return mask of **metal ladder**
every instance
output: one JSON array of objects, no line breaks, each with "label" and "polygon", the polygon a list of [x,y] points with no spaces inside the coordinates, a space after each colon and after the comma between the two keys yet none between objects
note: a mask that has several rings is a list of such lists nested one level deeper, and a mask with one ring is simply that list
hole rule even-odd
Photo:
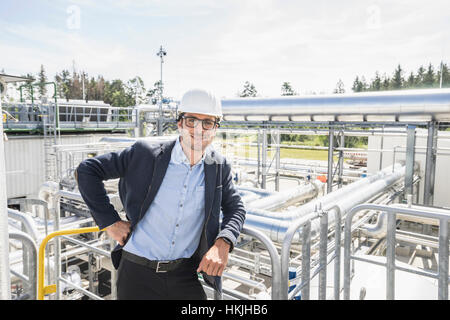
[{"label": "metal ladder", "polygon": [[42,115],[43,128],[44,142],[44,154],[45,176],[45,181],[57,181],[56,172],[56,155],[53,146],[57,144],[58,131],[56,127],[56,123],[55,114],[52,109],[57,108],[50,105],[46,105],[42,110],[46,110]]}]

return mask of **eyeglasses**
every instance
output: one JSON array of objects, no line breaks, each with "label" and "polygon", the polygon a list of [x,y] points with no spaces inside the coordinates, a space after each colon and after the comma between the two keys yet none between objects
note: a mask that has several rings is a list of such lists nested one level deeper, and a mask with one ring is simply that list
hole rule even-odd
[{"label": "eyeglasses", "polygon": [[205,130],[209,130],[213,129],[216,126],[217,122],[215,121],[210,119],[206,119],[202,120],[195,117],[185,116],[180,117],[183,118],[185,121],[186,126],[192,128],[196,127],[199,122],[203,123],[202,124],[202,128]]}]

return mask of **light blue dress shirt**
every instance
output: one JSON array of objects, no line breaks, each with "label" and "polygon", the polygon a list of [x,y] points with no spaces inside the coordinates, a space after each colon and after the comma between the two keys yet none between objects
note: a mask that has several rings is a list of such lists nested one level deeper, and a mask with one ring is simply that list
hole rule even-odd
[{"label": "light blue dress shirt", "polygon": [[174,260],[180,258],[188,258],[192,256],[198,246],[205,217],[204,212],[205,193],[204,172],[204,157],[192,167],[183,151],[178,137],[171,154],[171,158],[164,178],[154,200],[143,217],[137,225],[130,238],[123,249],[136,255],[152,260]]}]

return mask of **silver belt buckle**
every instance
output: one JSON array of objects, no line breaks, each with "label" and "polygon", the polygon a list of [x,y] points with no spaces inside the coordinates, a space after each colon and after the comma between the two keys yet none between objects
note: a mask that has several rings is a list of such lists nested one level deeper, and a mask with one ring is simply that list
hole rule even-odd
[{"label": "silver belt buckle", "polygon": [[156,269],[157,274],[158,273],[163,273],[168,271],[166,270],[159,270],[160,266],[160,264],[167,264],[170,262],[168,261],[158,261]]}]

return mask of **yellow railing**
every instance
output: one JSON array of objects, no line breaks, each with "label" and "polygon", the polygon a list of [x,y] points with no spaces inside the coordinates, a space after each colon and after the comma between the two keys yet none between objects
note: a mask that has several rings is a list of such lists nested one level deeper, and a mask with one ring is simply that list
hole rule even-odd
[{"label": "yellow railing", "polygon": [[63,230],[57,231],[50,234],[44,238],[39,248],[38,265],[38,300],[44,300],[44,296],[52,293],[56,292],[56,284],[47,285],[47,286],[44,285],[45,275],[44,271],[45,271],[44,259],[45,255],[45,249],[48,242],[53,238],[59,236],[77,234],[95,232],[102,231],[97,227],[89,227],[85,228],[73,229]]}]

